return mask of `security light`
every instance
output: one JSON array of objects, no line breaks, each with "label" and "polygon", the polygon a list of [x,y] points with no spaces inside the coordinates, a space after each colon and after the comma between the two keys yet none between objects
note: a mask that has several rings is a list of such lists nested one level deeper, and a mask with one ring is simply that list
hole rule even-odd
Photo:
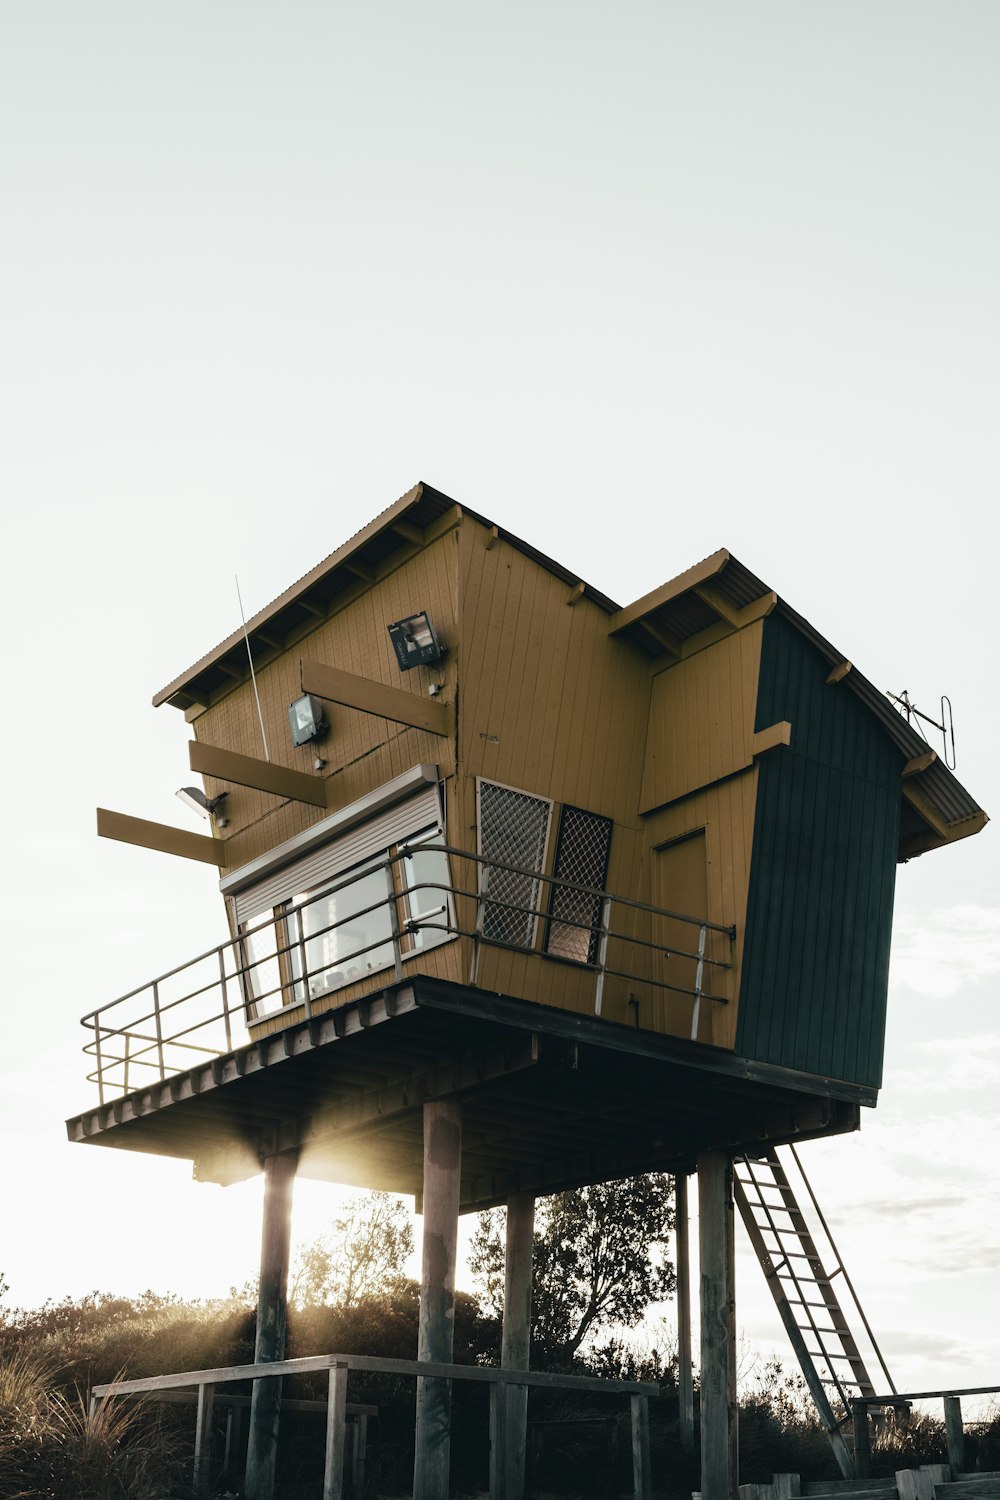
[{"label": "security light", "polygon": [[293,744],[297,747],[319,739],[327,733],[329,726],[325,716],[322,704],[311,694],[305,694],[289,705],[288,713]]},{"label": "security light", "polygon": [[202,817],[208,819],[221,807],[228,795],[227,791],[220,792],[215,798],[209,799],[201,789],[193,787],[183,787],[176,792],[176,796],[188,807]]},{"label": "security light", "polygon": [[388,629],[401,671],[406,671],[417,665],[423,665],[440,660],[443,654],[426,611],[390,624]]}]

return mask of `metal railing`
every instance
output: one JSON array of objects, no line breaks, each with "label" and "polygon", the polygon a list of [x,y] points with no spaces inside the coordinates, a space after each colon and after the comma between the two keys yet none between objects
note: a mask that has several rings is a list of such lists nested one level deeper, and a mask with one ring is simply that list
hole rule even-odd
[{"label": "metal railing", "polygon": [[[687,997],[690,1003],[690,1039],[698,1038],[703,1001],[726,1005],[726,997],[710,992],[710,972],[730,968],[736,929],[486,858],[440,842],[401,845],[396,851],[275,910],[269,918],[86,1015],[80,1023],[93,1034],[83,1051],[95,1060],[87,1080],[97,1085],[101,1103],[177,1074],[253,1040],[255,1026],[278,1015],[288,1025],[329,1011],[338,991],[347,999],[374,974],[386,973],[388,983],[401,983],[420,956],[454,937],[472,940],[471,985],[478,983],[484,949],[501,948],[593,976],[593,1014],[602,1014],[608,980],[622,980],[644,991]],[[525,882],[535,900],[522,904],[490,891],[497,874]],[[558,929],[565,949],[567,934],[580,933],[581,959],[547,949],[552,929]],[[351,900],[361,883],[380,873],[385,894],[358,906]],[[417,856],[439,856],[441,879],[414,879],[413,860]],[[656,931],[666,922],[692,932],[689,946],[666,945]],[[472,888],[451,880],[451,861],[471,872]],[[503,928],[524,932],[527,919],[531,942],[509,941]],[[428,891],[441,899],[431,910],[423,910]],[[685,964],[693,971],[687,984],[677,969]],[[713,941],[725,956],[709,951]]]},{"label": "metal railing", "polygon": [[322,1372],[328,1375],[328,1412],[322,1500],[339,1500],[343,1492],[345,1458],[347,1453],[346,1400],[349,1371],[488,1383],[490,1395],[490,1500],[505,1500],[513,1485],[508,1470],[508,1425],[514,1414],[507,1397],[510,1389],[546,1388],[591,1395],[629,1397],[632,1441],[634,1500],[651,1500],[649,1429],[649,1400],[660,1395],[657,1385],[648,1382],[616,1380],[351,1354],[331,1354],[266,1363],[201,1370],[97,1385],[92,1390],[92,1402],[144,1394],[152,1396],[193,1386],[197,1393],[197,1418],[194,1463],[195,1490],[207,1495],[210,1481],[212,1417],[216,1388],[237,1382]]},{"label": "metal railing", "polygon": [[936,1390],[860,1396],[851,1400],[856,1473],[858,1479],[868,1479],[871,1473],[872,1431],[870,1418],[880,1410],[895,1408],[908,1412],[912,1402],[927,1400],[942,1400],[948,1463],[954,1477],[963,1472],[965,1461],[965,1431],[961,1403],[962,1397],[1000,1396],[1000,1386],[982,1386],[971,1388],[950,1387]]}]

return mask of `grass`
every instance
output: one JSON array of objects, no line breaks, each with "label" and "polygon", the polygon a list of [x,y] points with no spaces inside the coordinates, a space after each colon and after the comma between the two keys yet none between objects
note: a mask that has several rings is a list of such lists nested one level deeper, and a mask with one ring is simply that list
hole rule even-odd
[{"label": "grass", "polygon": [[71,1494],[75,1500],[159,1500],[174,1492],[180,1476],[178,1446],[174,1435],[138,1403],[106,1400],[91,1407],[85,1394],[67,1395],[56,1386],[51,1359],[23,1348],[0,1355],[0,1493],[8,1500],[63,1500]]}]

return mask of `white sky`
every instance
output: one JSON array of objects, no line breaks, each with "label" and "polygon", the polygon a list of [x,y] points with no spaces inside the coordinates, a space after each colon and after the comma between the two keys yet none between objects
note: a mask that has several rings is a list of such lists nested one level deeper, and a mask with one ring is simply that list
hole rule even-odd
[{"label": "white sky", "polygon": [[[211,870],[95,840],[95,804],[188,826],[173,791],[188,778],[183,718],[149,696],[238,624],[232,573],[252,613],[420,478],[491,516],[625,603],[721,545],[729,546],[884,688],[907,688],[930,710],[945,691],[955,703],[960,778],[996,813],[998,710],[987,672],[995,638],[998,456],[1000,11],[994,3],[816,3],[404,4],[8,2],[0,8],[0,502],[3,508],[2,633],[6,647],[4,976],[0,1263],[20,1304],[94,1288],[216,1294],[255,1270],[259,1189],[192,1186],[187,1165],[66,1145],[62,1120],[88,1104],[77,1017],[224,936]],[[994,831],[900,870],[885,1092],[860,1136],[805,1148],[805,1158],[900,1386],[1000,1381],[997,1256],[1000,1227],[1000,893]],[[741,1261],[741,1319],[752,1344],[781,1343],[758,1269]],[[299,1185],[297,1231],[315,1234],[331,1202],[330,1189]]]}]

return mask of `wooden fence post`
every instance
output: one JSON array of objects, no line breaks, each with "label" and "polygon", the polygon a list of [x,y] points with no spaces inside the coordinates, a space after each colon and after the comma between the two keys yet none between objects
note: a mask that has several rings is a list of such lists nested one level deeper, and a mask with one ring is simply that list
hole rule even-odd
[{"label": "wooden fence post", "polygon": [[964,1431],[960,1397],[948,1395],[943,1398],[948,1460],[952,1473],[952,1477],[956,1478],[964,1470],[965,1458]]},{"label": "wooden fence post", "polygon": [[652,1500],[649,1437],[649,1398],[644,1394],[630,1396],[632,1441],[633,1487],[634,1500]]},{"label": "wooden fence post", "polygon": [[346,1449],[346,1409],[348,1366],[344,1363],[339,1362],[331,1367],[329,1375],[329,1396],[327,1418],[323,1500],[342,1500]]},{"label": "wooden fence post", "polygon": [[209,1493],[211,1461],[211,1449],[215,1388],[214,1384],[200,1383],[197,1389],[197,1406],[193,1482],[193,1487],[197,1495],[205,1495]]},{"label": "wooden fence post", "polygon": [[857,1479],[866,1479],[870,1477],[871,1458],[868,1408],[864,1400],[856,1399],[851,1403],[854,1438],[854,1455],[855,1471]]}]

